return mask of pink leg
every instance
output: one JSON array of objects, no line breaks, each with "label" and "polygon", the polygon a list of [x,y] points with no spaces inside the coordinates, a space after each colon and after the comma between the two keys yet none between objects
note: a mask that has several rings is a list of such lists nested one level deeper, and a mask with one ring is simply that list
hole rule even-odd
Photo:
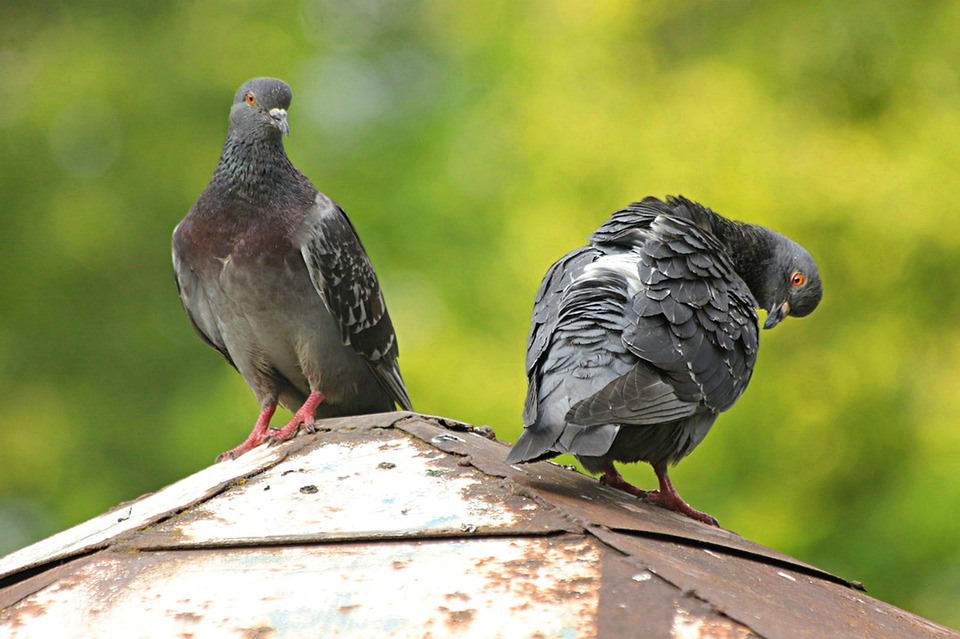
[{"label": "pink leg", "polygon": [[253,429],[245,441],[236,447],[219,455],[215,460],[218,462],[228,459],[234,459],[258,445],[265,439],[270,421],[277,407],[277,403],[275,402],[264,407],[261,412]]},{"label": "pink leg", "polygon": [[290,421],[280,429],[272,432],[269,436],[271,445],[284,441],[293,437],[301,425],[305,426],[308,430],[312,427],[314,420],[314,414],[317,408],[323,401],[325,397],[323,393],[312,391],[301,407]]},{"label": "pink leg", "polygon": [[627,482],[611,463],[606,464],[603,474],[598,481],[603,485],[620,490],[642,499],[649,493]]},{"label": "pink leg", "polygon": [[718,521],[710,515],[694,509],[682,499],[674,487],[668,475],[666,466],[655,466],[654,470],[660,483],[660,490],[652,491],[643,497],[644,501],[679,513],[706,524],[719,527]]}]

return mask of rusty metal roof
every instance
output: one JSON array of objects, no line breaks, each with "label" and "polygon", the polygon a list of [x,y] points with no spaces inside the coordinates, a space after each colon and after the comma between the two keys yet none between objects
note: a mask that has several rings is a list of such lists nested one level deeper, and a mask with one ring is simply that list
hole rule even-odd
[{"label": "rusty metal roof", "polygon": [[507,447],[493,440],[490,430],[408,412],[319,421],[324,430],[273,448],[261,447],[234,461],[214,465],[165,488],[0,559],[0,637],[490,637],[519,638],[700,637],[827,638],[958,638],[960,634],[873,598],[838,577],[724,530],[712,528],[641,502],[575,472],[546,462],[514,467],[504,463]]}]

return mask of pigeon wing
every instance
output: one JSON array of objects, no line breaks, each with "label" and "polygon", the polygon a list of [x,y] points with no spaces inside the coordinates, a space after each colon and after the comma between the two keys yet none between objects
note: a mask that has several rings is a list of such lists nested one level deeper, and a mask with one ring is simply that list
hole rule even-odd
[{"label": "pigeon wing", "polygon": [[395,333],[378,280],[371,263],[350,220],[338,205],[322,193],[318,193],[314,207],[308,212],[302,228],[301,252],[314,287],[340,328],[342,341],[363,356],[381,384],[399,405],[408,410],[412,410],[412,404],[403,382],[397,363],[399,352]]},{"label": "pigeon wing", "polygon": [[561,311],[561,303],[564,292],[571,283],[598,254],[593,247],[583,247],[569,253],[552,265],[544,277],[538,290],[535,299],[530,331],[527,342],[526,369],[528,380],[528,390],[523,415],[524,424],[530,426],[537,421],[540,396],[540,387],[541,373],[548,347],[553,343]]},{"label": "pigeon wing", "polygon": [[661,214],[650,227],[651,239],[644,246],[638,267],[644,290],[633,300],[632,311],[636,318],[624,333],[624,342],[639,358],[659,370],[681,399],[699,404],[714,413],[728,409],[745,389],[752,373],[757,353],[759,330],[753,296],[734,268],[723,247],[714,236],[688,219]]},{"label": "pigeon wing", "polygon": [[175,280],[179,297],[191,325],[196,333],[204,342],[218,351],[232,367],[237,368],[227,349],[220,332],[216,318],[199,279],[192,269],[181,260],[177,248],[179,241],[179,233],[182,223],[174,230],[172,258]]},{"label": "pigeon wing", "polygon": [[618,212],[594,236],[595,240],[620,244],[626,241],[638,242],[637,270],[642,286],[624,308],[625,324],[622,344],[639,359],[636,366],[594,394],[572,406],[566,421],[583,426],[617,423],[639,425],[658,424],[689,417],[700,409],[718,413],[729,408],[745,389],[753,369],[757,351],[758,327],[753,298],[717,239],[693,219],[671,215],[663,202],[647,199]]}]

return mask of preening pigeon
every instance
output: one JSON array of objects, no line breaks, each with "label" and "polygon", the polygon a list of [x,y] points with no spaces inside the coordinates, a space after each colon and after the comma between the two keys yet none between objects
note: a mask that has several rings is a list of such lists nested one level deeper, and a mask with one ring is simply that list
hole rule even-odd
[{"label": "preening pigeon", "polygon": [[[667,468],[689,454],[704,438],[719,413],[730,408],[748,385],[756,360],[759,334],[757,307],[768,310],[764,328],[772,328],[788,315],[802,317],[812,312],[823,297],[818,268],[809,253],[793,241],[768,228],[728,220],[705,207],[680,196],[661,201],[651,196],[614,213],[591,237],[589,245],[567,254],[549,269],[536,296],[526,358],[529,385],[523,417],[525,429],[507,457],[509,464],[544,459],[563,453],[575,454],[589,472],[602,473],[601,482],[708,524],[718,525],[714,518],[684,503],[669,479]],[[644,491],[626,482],[613,462],[650,462],[659,480],[659,490]]]},{"label": "preening pigeon", "polygon": [[[236,368],[255,394],[262,410],[249,437],[235,448],[220,455],[218,460],[239,456],[269,438],[278,442],[292,437],[301,425],[311,430],[314,418],[391,411],[396,403],[409,411],[412,405],[399,371],[397,340],[375,272],[351,222],[337,203],[319,191],[287,158],[281,137],[289,132],[287,113],[293,95],[289,85],[275,78],[255,78],[240,87],[233,102],[225,144],[213,177],[173,235],[173,262],[180,298],[195,332]],[[280,430],[267,428],[278,402],[296,415]]]}]

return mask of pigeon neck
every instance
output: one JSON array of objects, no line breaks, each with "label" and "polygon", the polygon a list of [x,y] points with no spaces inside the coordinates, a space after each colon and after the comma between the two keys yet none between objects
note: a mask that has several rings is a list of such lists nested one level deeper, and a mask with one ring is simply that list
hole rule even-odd
[{"label": "pigeon neck", "polygon": [[251,204],[261,205],[281,195],[288,195],[291,188],[298,190],[311,188],[309,182],[293,165],[286,154],[280,137],[252,140],[228,136],[210,186],[217,190],[228,199],[234,199]]},{"label": "pigeon neck", "polygon": [[772,302],[773,291],[768,290],[769,279],[767,275],[775,259],[775,243],[774,233],[767,227],[728,220],[717,215],[713,221],[714,233],[727,248],[729,256],[736,271],[746,284],[761,308],[768,308]]}]

